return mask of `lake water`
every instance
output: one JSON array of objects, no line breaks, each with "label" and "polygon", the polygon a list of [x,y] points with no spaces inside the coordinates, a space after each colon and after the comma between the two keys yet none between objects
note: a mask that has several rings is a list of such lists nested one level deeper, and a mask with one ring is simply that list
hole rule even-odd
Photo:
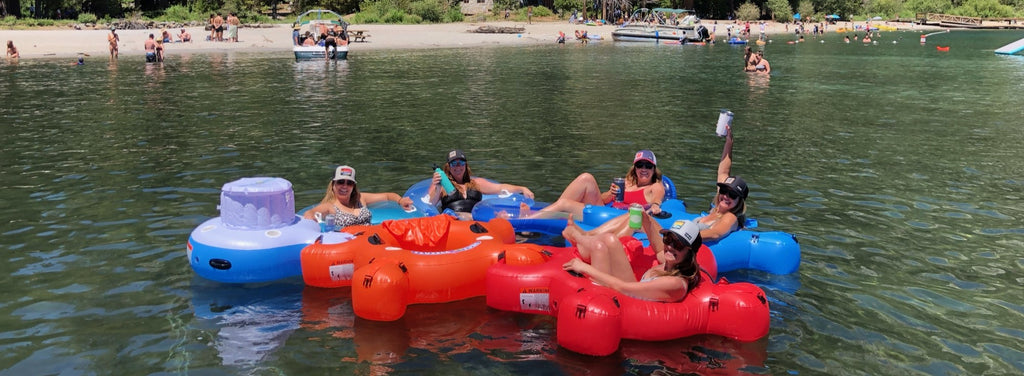
[{"label": "lake water", "polygon": [[[356,44],[347,63],[294,62],[287,53],[173,55],[164,66],[144,65],[141,56],[125,56],[115,65],[94,57],[78,68],[62,60],[24,60],[15,65],[0,62],[0,156],[0,245],[5,261],[0,268],[0,375],[153,374],[594,374],[706,373],[804,374],[1024,374],[1024,136],[1024,56],[997,56],[991,51],[1024,36],[1019,32],[956,32],[931,36],[923,47],[916,32],[884,33],[876,45],[844,44],[837,33],[791,46],[779,35],[765,50],[774,70],[770,79],[740,72],[742,48],[723,44],[704,47],[602,42],[580,45],[414,51],[360,51]],[[746,344],[708,335],[656,343],[625,341],[620,352],[605,358],[579,356],[557,347],[553,318],[494,311],[480,298],[447,304],[413,306],[400,322],[378,323],[354,318],[347,291],[304,288],[300,279],[234,287],[196,278],[185,257],[185,242],[193,227],[218,214],[219,189],[225,182],[248,176],[279,176],[293,182],[299,207],[317,202],[337,163],[355,166],[363,191],[399,191],[426,177],[451,147],[465,150],[476,174],[530,187],[541,200],[551,201],[574,176],[587,170],[604,182],[625,172],[636,149],[650,148],[692,209],[708,207],[722,142],[713,131],[721,107],[735,112],[735,172],[752,184],[749,211],[763,230],[789,231],[799,239],[804,254],[799,272],[786,276],[740,271],[727,277],[760,285],[771,299],[772,329],[766,339]]]}]

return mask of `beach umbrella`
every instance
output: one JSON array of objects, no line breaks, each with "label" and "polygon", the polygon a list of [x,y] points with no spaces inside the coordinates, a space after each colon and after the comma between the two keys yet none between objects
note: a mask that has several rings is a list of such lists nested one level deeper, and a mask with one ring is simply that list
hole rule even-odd
[{"label": "beach umbrella", "polygon": [[802,19],[801,18],[801,14],[799,13],[797,13],[793,15],[793,19],[798,20]]},{"label": "beach umbrella", "polygon": [[827,15],[826,18],[833,19],[839,19],[840,17],[838,15],[834,14],[830,15]]}]

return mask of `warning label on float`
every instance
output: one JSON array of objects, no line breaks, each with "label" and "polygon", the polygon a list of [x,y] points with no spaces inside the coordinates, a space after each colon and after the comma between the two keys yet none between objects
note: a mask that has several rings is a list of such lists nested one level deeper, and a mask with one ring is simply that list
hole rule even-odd
[{"label": "warning label on float", "polygon": [[520,293],[521,310],[549,311],[549,289],[546,287],[542,287],[538,288],[523,288]]}]

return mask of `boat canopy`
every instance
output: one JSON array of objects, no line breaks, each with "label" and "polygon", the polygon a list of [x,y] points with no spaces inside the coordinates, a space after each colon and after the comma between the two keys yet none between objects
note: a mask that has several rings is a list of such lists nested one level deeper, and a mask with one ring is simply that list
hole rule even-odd
[{"label": "boat canopy", "polygon": [[680,9],[670,8],[655,8],[651,11],[655,12],[672,13],[682,14],[680,13],[693,13],[693,10]]},{"label": "boat canopy", "polygon": [[307,24],[313,21],[324,20],[329,20],[334,23],[337,23],[336,20],[341,20],[342,16],[334,11],[323,9],[313,9],[315,10],[310,10],[303,13],[298,16],[292,26],[300,26],[304,24]]}]

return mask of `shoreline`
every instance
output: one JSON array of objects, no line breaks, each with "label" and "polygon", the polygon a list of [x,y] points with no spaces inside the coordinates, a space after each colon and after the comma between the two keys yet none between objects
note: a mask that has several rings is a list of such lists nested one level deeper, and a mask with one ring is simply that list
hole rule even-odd
[{"label": "shoreline", "polygon": [[[421,49],[536,45],[554,43],[559,30],[567,35],[567,43],[573,43],[572,38],[574,30],[587,30],[589,34],[596,34],[609,41],[614,25],[592,26],[573,24],[560,21],[538,21],[531,24],[504,21],[406,25],[381,24],[351,25],[349,30],[362,30],[369,35],[365,42],[350,43],[350,51],[389,49]],[[109,57],[106,37],[110,30],[39,29],[35,30],[0,30],[0,42],[13,41],[23,59],[75,57],[81,54],[92,58]],[[239,42],[218,42],[204,40],[210,34],[202,27],[186,27],[194,41],[182,43],[178,42],[165,44],[165,55],[170,56],[191,53],[218,52],[291,52],[291,27],[287,24],[278,24],[271,27],[239,28]],[[119,56],[144,56],[143,45],[149,34],[160,35],[160,29],[119,30]],[[743,25],[734,21],[712,20],[701,20],[709,30],[715,29],[716,41],[725,42],[725,25]],[[897,27],[899,31],[946,30],[946,28],[902,22],[877,22],[881,24]],[[517,34],[495,34],[470,32],[483,25],[498,27],[524,27],[524,32]],[[789,35],[796,40],[792,25],[768,21],[766,25],[766,35]],[[848,28],[857,23],[842,21],[834,25],[828,25],[827,32],[831,33],[840,28]],[[760,27],[752,22],[751,33],[755,40]],[[180,30],[169,30],[175,36]]]}]

